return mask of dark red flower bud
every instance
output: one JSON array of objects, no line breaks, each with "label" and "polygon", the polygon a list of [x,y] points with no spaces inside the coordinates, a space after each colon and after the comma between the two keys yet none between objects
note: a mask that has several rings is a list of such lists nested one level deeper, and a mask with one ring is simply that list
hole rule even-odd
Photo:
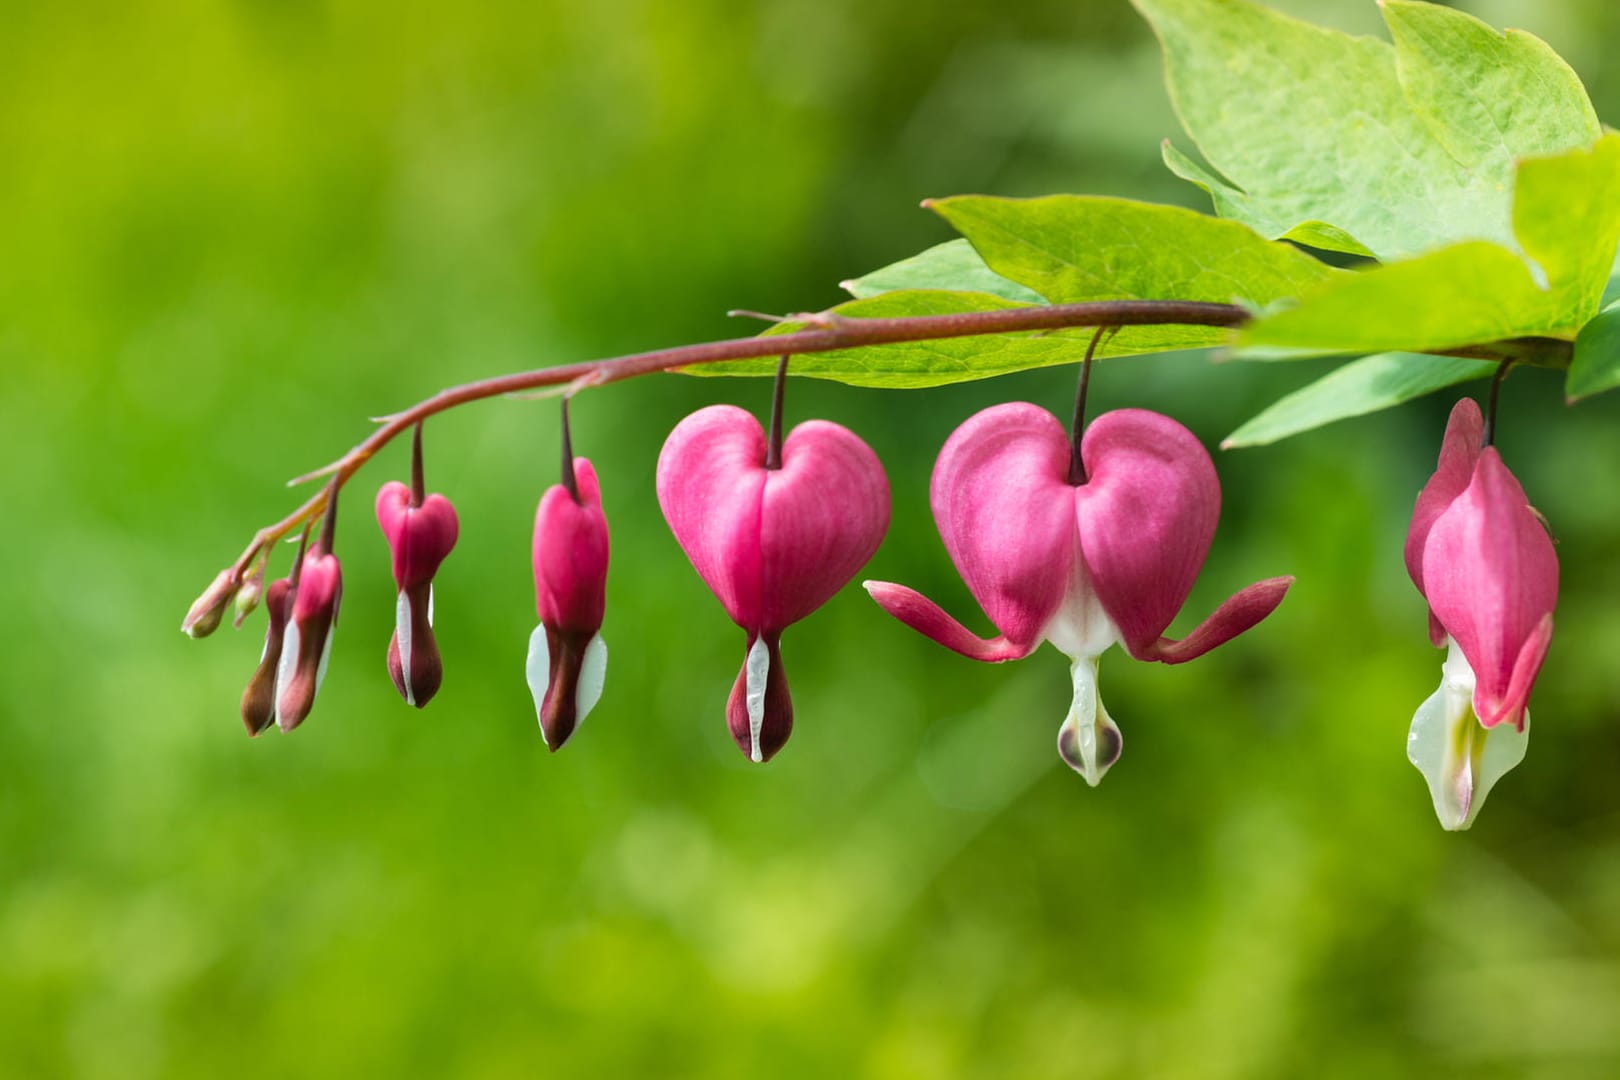
[{"label": "dark red flower bud", "polygon": [[285,628],[289,612],[287,600],[289,579],[281,579],[271,583],[267,591],[267,611],[269,623],[261,659],[242,696],[241,703],[241,714],[249,735],[257,735],[270,726],[275,718],[276,681],[282,652]]}]

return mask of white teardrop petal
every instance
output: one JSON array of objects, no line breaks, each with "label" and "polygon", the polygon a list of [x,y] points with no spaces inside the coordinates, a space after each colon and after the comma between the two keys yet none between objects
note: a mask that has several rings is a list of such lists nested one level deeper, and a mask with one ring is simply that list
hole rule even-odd
[{"label": "white teardrop petal", "polygon": [[410,706],[415,706],[414,691],[411,682],[411,659],[413,644],[411,611],[407,593],[402,590],[397,593],[396,612],[396,642],[401,665],[402,679],[405,700]]},{"label": "white teardrop petal", "polygon": [[599,700],[603,692],[607,659],[607,649],[600,633],[592,636],[583,654],[576,689],[575,731]]},{"label": "white teardrop petal", "polygon": [[769,650],[760,636],[750,648],[745,661],[745,703],[749,726],[750,748],[750,759],[755,763],[763,762],[760,740],[764,716],[764,702],[769,671]]},{"label": "white teardrop petal", "polygon": [[[544,698],[549,685],[549,651],[545,626],[540,623],[531,634],[529,641],[526,664],[526,678],[535,706],[537,722],[544,702]],[[542,738],[545,739],[544,725],[541,725]]]}]

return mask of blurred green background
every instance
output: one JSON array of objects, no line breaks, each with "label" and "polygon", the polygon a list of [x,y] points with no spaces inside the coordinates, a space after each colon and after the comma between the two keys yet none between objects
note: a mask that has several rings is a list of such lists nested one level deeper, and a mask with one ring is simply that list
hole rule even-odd
[{"label": "blurred green background", "polygon": [[[651,477],[661,438],[692,407],[721,399],[764,410],[766,383],[660,376],[586,395],[575,404],[575,447],[595,460],[613,533],[607,694],[565,753],[545,752],[521,674],[534,613],[527,550],[535,498],[556,477],[555,405],[492,401],[428,425],[428,484],[456,499],[464,536],[437,583],[445,689],[422,714],[397,700],[383,666],[394,595],[368,498],[406,465],[393,447],[358,479],[341,519],[346,601],[328,678],[312,718],[292,737],[244,738],[235,703],[260,650],[263,622],[195,644],[175,631],[186,605],[253,532],[295,504],[282,481],[342,453],[376,415],[475,376],[749,332],[724,310],[803,311],[837,302],[836,283],[948,237],[917,201],[946,193],[1108,193],[1206,206],[1158,164],[1158,140],[1175,132],[1150,34],[1125,2],[921,5],[887,0],[465,5],[165,0],[146,4],[6,4],[0,44],[0,506],[6,523],[0,599],[0,1075],[11,1077],[713,1076],[717,1077],[1614,1076],[1620,1068],[1620,491],[1620,410],[1608,398],[1564,410],[1556,376],[1528,370],[1509,381],[1498,445],[1558,534],[1565,582],[1556,638],[1534,698],[1534,746],[1467,835],[1443,834],[1403,749],[1412,709],[1438,685],[1440,660],[1399,557],[1408,512],[1436,454],[1449,396],[1217,460],[1227,492],[1223,525],[1180,629],[1259,576],[1298,574],[1288,602],[1258,630],[1186,668],[1104,659],[1103,688],[1128,752],[1095,792],[1060,765],[1052,744],[1069,697],[1066,663],[1049,648],[1014,666],[973,665],[889,621],[853,586],[785,637],[798,731],[769,767],[748,766],[725,735],[722,712],[744,643],[687,565],[656,510]],[[788,410],[855,426],[888,465],[895,524],[867,573],[917,586],[984,629],[927,516],[927,471],[948,431],[980,406],[1018,397],[1066,409],[1071,370],[905,395],[795,381]],[[1092,383],[1096,409],[1138,404],[1174,413],[1210,443],[1323,365],[1214,366],[1198,355],[1107,362]],[[1620,119],[1619,7],[1498,0],[1470,10],[1541,33],[1584,75],[1603,117]],[[1378,32],[1373,3],[1284,5],[1348,30]]]}]

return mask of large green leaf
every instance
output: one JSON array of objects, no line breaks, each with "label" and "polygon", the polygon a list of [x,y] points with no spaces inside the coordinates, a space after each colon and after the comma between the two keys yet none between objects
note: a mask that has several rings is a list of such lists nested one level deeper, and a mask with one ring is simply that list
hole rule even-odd
[{"label": "large green leaf", "polygon": [[[859,347],[793,357],[789,371],[794,375],[822,378],[859,386],[890,388],[921,388],[992,377],[1033,368],[1075,363],[1082,359],[1093,329],[1002,334]],[[1031,306],[987,294],[940,290],[901,290],[844,303],[829,310],[841,316],[881,318],[940,315]],[[771,358],[695,366],[683,370],[693,375],[773,375],[777,361]],[[805,324],[788,322],[773,328],[768,335],[803,329]],[[1175,348],[1177,327],[1164,327],[1165,349]]]},{"label": "large green leaf", "polygon": [[1287,237],[1325,248],[1394,259],[1419,254],[1462,239],[1483,239],[1513,246],[1509,209],[1515,160],[1589,145],[1602,133],[1584,90],[1573,72],[1542,42],[1522,32],[1499,34],[1466,14],[1430,4],[1385,0],[1381,5],[1395,44],[1316,27],[1243,0],[1132,0],[1151,23],[1163,47],[1169,93],[1183,124],[1213,170],[1167,147],[1167,165],[1210,192],[1218,214],[1243,221],[1268,237]]},{"label": "large green leaf", "polygon": [[965,236],[994,273],[1035,291],[1052,304],[1111,299],[1170,299],[1232,303],[1258,308],[1280,298],[1291,297],[1340,273],[1291,245],[1267,240],[1245,225],[1177,207],[1109,197],[1060,195],[1027,199],[962,196],[925,203]]},{"label": "large green leaf", "polygon": [[918,254],[857,278],[841,282],[839,286],[859,300],[896,290],[937,289],[977,292],[1025,303],[1041,303],[1040,295],[999,275],[989,268],[967,239],[956,239],[931,247]]},{"label": "large green leaf", "polygon": [[1241,426],[1222,442],[1223,448],[1264,445],[1340,420],[1378,411],[1455,384],[1492,375],[1498,366],[1495,362],[1385,352],[1348,362],[1307,386],[1283,398]]},{"label": "large green leaf", "polygon": [[1620,232],[1620,135],[1608,134],[1590,148],[1525,162],[1520,166],[1512,217],[1522,256],[1494,243],[1470,240],[1419,257],[1340,277],[1305,295],[1297,306],[1252,322],[1239,336],[1243,356],[1438,350],[1520,336],[1548,336],[1571,340],[1599,308]]}]

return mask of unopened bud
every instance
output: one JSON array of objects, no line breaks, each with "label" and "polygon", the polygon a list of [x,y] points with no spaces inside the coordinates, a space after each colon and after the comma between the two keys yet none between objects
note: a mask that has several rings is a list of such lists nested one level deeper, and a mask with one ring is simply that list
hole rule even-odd
[{"label": "unopened bud", "polygon": [[231,569],[227,568],[219,573],[207,589],[194,601],[182,622],[182,631],[194,639],[206,637],[219,627],[224,611],[236,592],[236,588]]},{"label": "unopened bud", "polygon": [[264,593],[264,568],[262,562],[242,584],[236,595],[234,604],[233,627],[240,628],[245,619],[256,609]]}]

